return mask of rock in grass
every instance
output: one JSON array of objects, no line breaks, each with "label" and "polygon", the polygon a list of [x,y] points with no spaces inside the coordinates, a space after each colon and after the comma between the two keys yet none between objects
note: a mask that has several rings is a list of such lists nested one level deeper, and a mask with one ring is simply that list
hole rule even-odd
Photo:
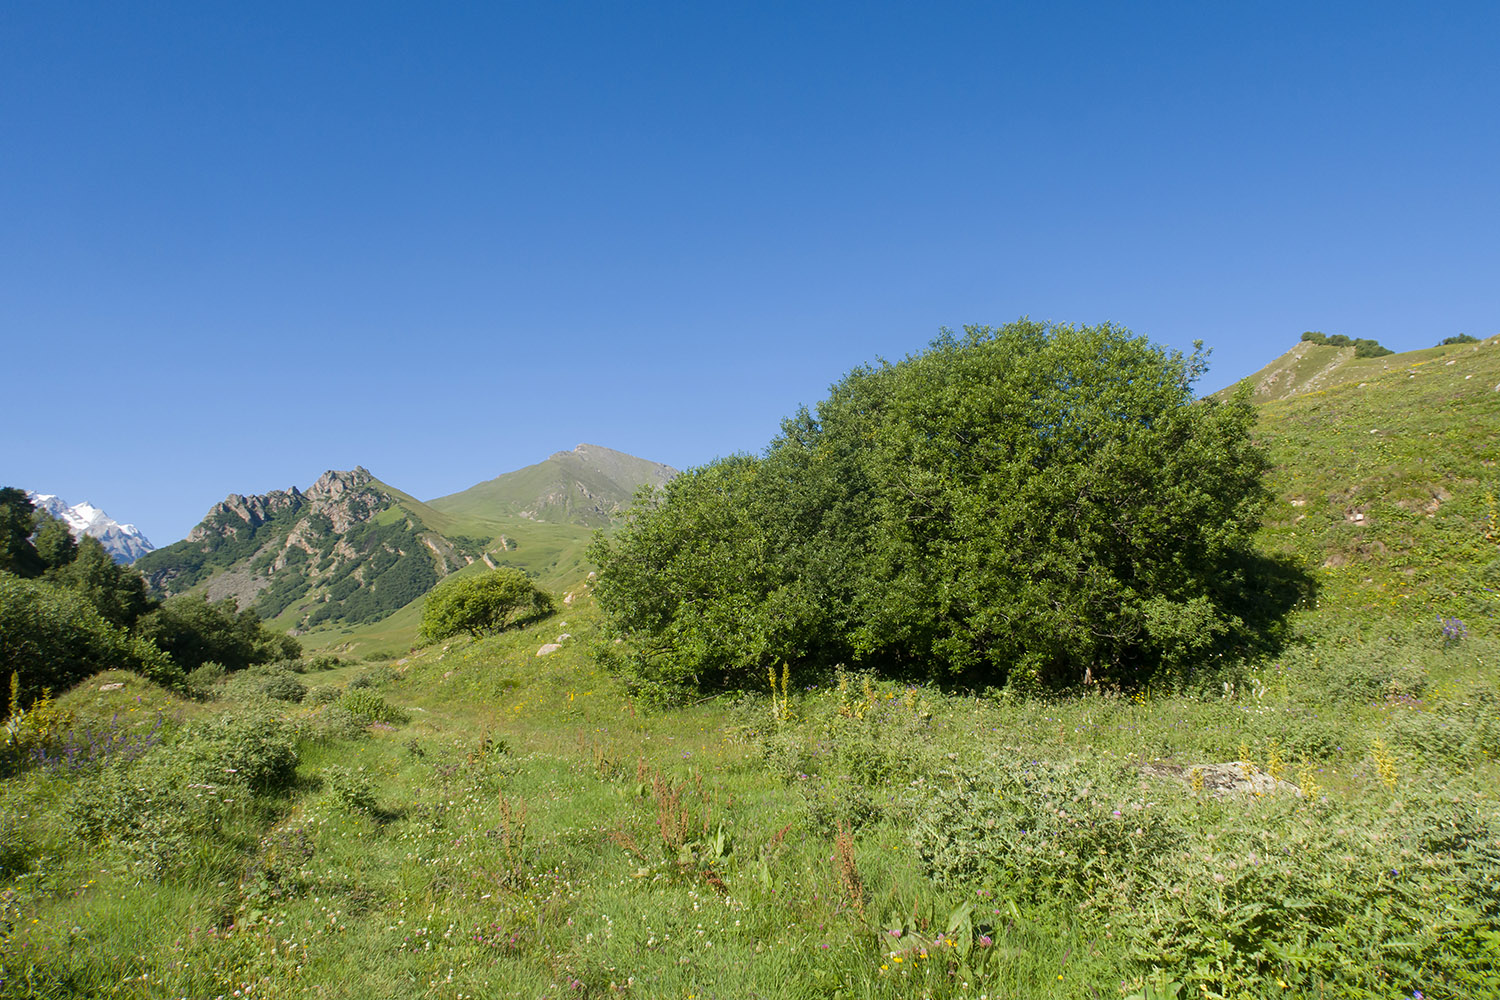
[{"label": "rock in grass", "polygon": [[1221,798],[1239,795],[1262,796],[1286,791],[1301,796],[1301,790],[1294,784],[1275,777],[1261,770],[1252,763],[1243,761],[1186,765],[1164,762],[1152,762],[1141,765],[1140,771],[1144,776],[1177,782]]},{"label": "rock in grass", "polygon": [[558,643],[548,643],[541,646],[535,655],[539,657],[548,655],[561,649],[563,647]]}]

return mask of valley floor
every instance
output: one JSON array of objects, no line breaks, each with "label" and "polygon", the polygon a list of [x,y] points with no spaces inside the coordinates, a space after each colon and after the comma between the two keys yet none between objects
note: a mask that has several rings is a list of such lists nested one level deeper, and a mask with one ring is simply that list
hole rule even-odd
[{"label": "valley floor", "polygon": [[[269,680],[248,675],[219,685],[210,701],[184,701],[128,674],[102,674],[56,702],[57,731],[33,735],[32,759],[12,764],[0,805],[2,995],[48,997],[1109,997],[1479,997],[1500,995],[1500,822],[1495,642],[1412,632],[1296,650],[1258,675],[1216,678],[1201,690],[1047,700],[948,694],[847,676],[798,690],[727,695],[669,711],[639,705],[596,663],[605,641],[586,605],[523,633],[430,647],[394,663],[348,664],[295,676],[308,691],[301,703],[268,701]],[[1229,763],[1243,775],[1280,778],[1280,791],[1215,796],[1209,765]],[[295,771],[253,770],[290,747]],[[535,649],[566,631],[561,651],[539,659]]]}]

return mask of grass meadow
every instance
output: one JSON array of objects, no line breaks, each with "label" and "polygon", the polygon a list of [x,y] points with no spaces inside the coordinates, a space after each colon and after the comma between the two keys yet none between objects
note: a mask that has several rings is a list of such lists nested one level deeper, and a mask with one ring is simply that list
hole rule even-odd
[{"label": "grass meadow", "polygon": [[[1381,637],[1303,646],[1257,672],[1204,678],[1196,689],[1018,700],[999,692],[961,695],[843,675],[810,685],[777,676],[775,685],[664,710],[637,703],[602,666],[613,653],[586,596],[560,616],[519,634],[433,646],[394,663],[302,664],[233,676],[188,701],[123,672],[102,674],[30,716],[29,759],[12,762],[0,818],[4,995],[47,997],[1179,997],[1476,997],[1500,995],[1500,839],[1496,642],[1422,621]],[[1222,763],[1287,782],[1278,792],[1216,794],[1201,768]],[[565,633],[561,651],[538,659],[535,649]]]}]

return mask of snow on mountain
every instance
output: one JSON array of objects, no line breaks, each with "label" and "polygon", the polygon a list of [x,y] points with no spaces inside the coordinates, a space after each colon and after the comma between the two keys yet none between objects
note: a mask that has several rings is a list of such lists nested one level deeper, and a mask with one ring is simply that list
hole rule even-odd
[{"label": "snow on mountain", "polygon": [[28,492],[29,497],[38,510],[44,510],[67,525],[75,537],[86,535],[97,538],[117,563],[128,564],[156,547],[132,524],[122,524],[109,517],[107,513],[86,501],[71,506],[57,496]]}]

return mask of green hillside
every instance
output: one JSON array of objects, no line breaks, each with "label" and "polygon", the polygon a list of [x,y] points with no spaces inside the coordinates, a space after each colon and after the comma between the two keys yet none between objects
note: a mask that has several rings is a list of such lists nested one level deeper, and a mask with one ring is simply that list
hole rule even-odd
[{"label": "green hillside", "polygon": [[1500,527],[1496,524],[1500,477],[1500,337],[1476,344],[1449,346],[1356,360],[1352,350],[1302,343],[1247,380],[1261,405],[1258,435],[1274,461],[1273,486],[1278,495],[1262,533],[1263,543],[1272,550],[1291,555],[1317,571],[1321,609],[1372,622],[1385,615],[1464,618],[1473,627],[1492,628],[1500,579]]},{"label": "green hillside", "polygon": [[677,474],[673,468],[598,446],[582,443],[570,452],[557,452],[544,461],[476,485],[464,491],[428,501],[430,508],[462,518],[494,519],[504,517],[602,527],[628,507],[637,489],[644,485],[659,486]]}]

